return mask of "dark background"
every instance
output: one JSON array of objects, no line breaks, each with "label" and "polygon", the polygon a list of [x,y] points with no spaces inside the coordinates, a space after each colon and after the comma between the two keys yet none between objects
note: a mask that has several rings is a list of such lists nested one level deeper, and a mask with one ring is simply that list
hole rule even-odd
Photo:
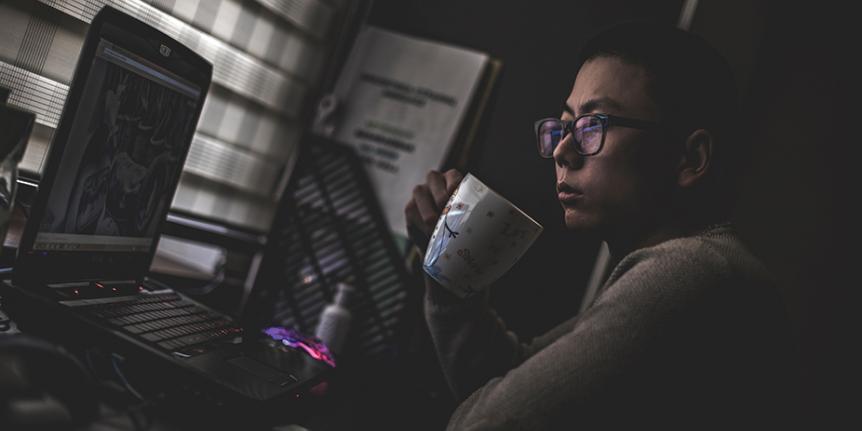
[{"label": "dark background", "polygon": [[[847,413],[854,387],[849,378],[850,348],[860,336],[850,333],[852,309],[847,293],[860,283],[852,276],[851,203],[859,194],[851,180],[858,139],[850,131],[859,114],[851,108],[849,67],[855,38],[850,36],[849,12],[828,1],[815,4],[773,1],[700,1],[690,28],[720,49],[735,69],[744,108],[739,118],[739,139],[749,144],[749,163],[740,173],[744,186],[734,220],[744,240],[761,257],[781,284],[799,349],[801,371],[798,381],[804,412],[818,427]],[[486,0],[377,0],[373,5],[367,23],[409,34],[483,51],[503,61],[503,69],[493,101],[485,112],[485,125],[468,169],[545,225],[545,232],[518,265],[495,288],[492,301],[509,326],[525,338],[539,334],[577,312],[599,243],[592,239],[576,237],[565,231],[553,190],[554,178],[552,162],[536,157],[531,128],[534,119],[558,114],[575,78],[576,52],[589,35],[602,27],[628,18],[645,18],[676,24],[683,1],[555,1],[505,2]],[[441,401],[436,414],[445,417],[453,406]]]}]

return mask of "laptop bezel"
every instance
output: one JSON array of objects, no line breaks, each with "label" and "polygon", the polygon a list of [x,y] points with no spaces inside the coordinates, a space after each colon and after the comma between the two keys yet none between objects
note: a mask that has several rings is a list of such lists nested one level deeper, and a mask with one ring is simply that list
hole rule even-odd
[{"label": "laptop bezel", "polygon": [[[158,227],[147,252],[129,252],[59,251],[33,250],[34,243],[47,207],[49,194],[57,178],[57,173],[85,87],[101,40],[105,40],[169,71],[198,86],[201,90],[193,122],[197,125],[211,81],[212,65],[202,57],[177,41],[154,28],[107,5],[93,19],[81,50],[66,101],[48,154],[37,194],[31,206],[30,215],[23,231],[13,275],[17,281],[39,281],[47,283],[54,281],[128,279],[140,280],[147,272],[154,256],[160,232],[164,225],[169,206],[165,206],[159,216]],[[178,171],[174,181],[168,188],[168,203],[172,201],[181,175]],[[185,149],[181,154],[178,166],[183,166],[192,140],[190,135]],[[171,54],[167,57],[159,52],[168,47]]]}]

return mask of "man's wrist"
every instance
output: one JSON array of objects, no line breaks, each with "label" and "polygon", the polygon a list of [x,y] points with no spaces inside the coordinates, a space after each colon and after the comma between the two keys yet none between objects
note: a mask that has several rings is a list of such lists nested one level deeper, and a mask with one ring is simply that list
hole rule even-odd
[{"label": "man's wrist", "polygon": [[485,292],[481,292],[472,296],[466,298],[462,298],[452,292],[425,273],[426,297],[430,304],[437,307],[448,307],[452,306],[470,304],[482,302],[485,296]]}]

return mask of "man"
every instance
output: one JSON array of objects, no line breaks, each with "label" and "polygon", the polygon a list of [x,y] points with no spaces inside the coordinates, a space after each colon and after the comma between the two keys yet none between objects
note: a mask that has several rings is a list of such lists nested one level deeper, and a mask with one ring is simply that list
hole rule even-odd
[{"label": "man", "polygon": [[[734,156],[747,150],[738,146],[742,121],[736,108],[736,92],[729,67],[719,54],[701,39],[677,29],[644,23],[628,23],[605,31],[587,43],[581,54],[582,63],[560,118],[543,119],[535,124],[540,156],[553,158],[559,199],[568,229],[598,233],[607,243],[616,266],[588,310],[525,345],[502,324],[482,295],[461,301],[426,276],[425,314],[445,377],[460,404],[450,421],[449,429],[575,429],[581,426],[614,428],[625,424],[679,426],[687,428],[773,426],[787,417],[784,365],[791,359],[785,348],[783,306],[766,271],[736,236],[728,221],[735,188],[732,179]],[[405,210],[408,227],[428,235],[462,174],[452,170],[444,174],[430,172],[426,184],[417,186]],[[559,284],[566,289],[565,280],[546,280]]]}]

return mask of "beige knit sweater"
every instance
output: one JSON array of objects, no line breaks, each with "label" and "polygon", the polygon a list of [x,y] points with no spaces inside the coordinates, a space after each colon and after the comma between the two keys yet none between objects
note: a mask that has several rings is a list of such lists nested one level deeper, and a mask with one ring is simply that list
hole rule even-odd
[{"label": "beige knit sweater", "polygon": [[[788,367],[791,362],[783,304],[766,270],[740,241],[730,226],[720,226],[691,237],[675,239],[633,252],[620,261],[588,310],[526,344],[505,328],[484,297],[461,301],[439,288],[426,290],[426,317],[444,374],[460,405],[450,419],[449,430],[522,429],[616,429],[624,425],[698,428],[776,426],[788,417]],[[561,282],[539,279],[535,282]]]}]

